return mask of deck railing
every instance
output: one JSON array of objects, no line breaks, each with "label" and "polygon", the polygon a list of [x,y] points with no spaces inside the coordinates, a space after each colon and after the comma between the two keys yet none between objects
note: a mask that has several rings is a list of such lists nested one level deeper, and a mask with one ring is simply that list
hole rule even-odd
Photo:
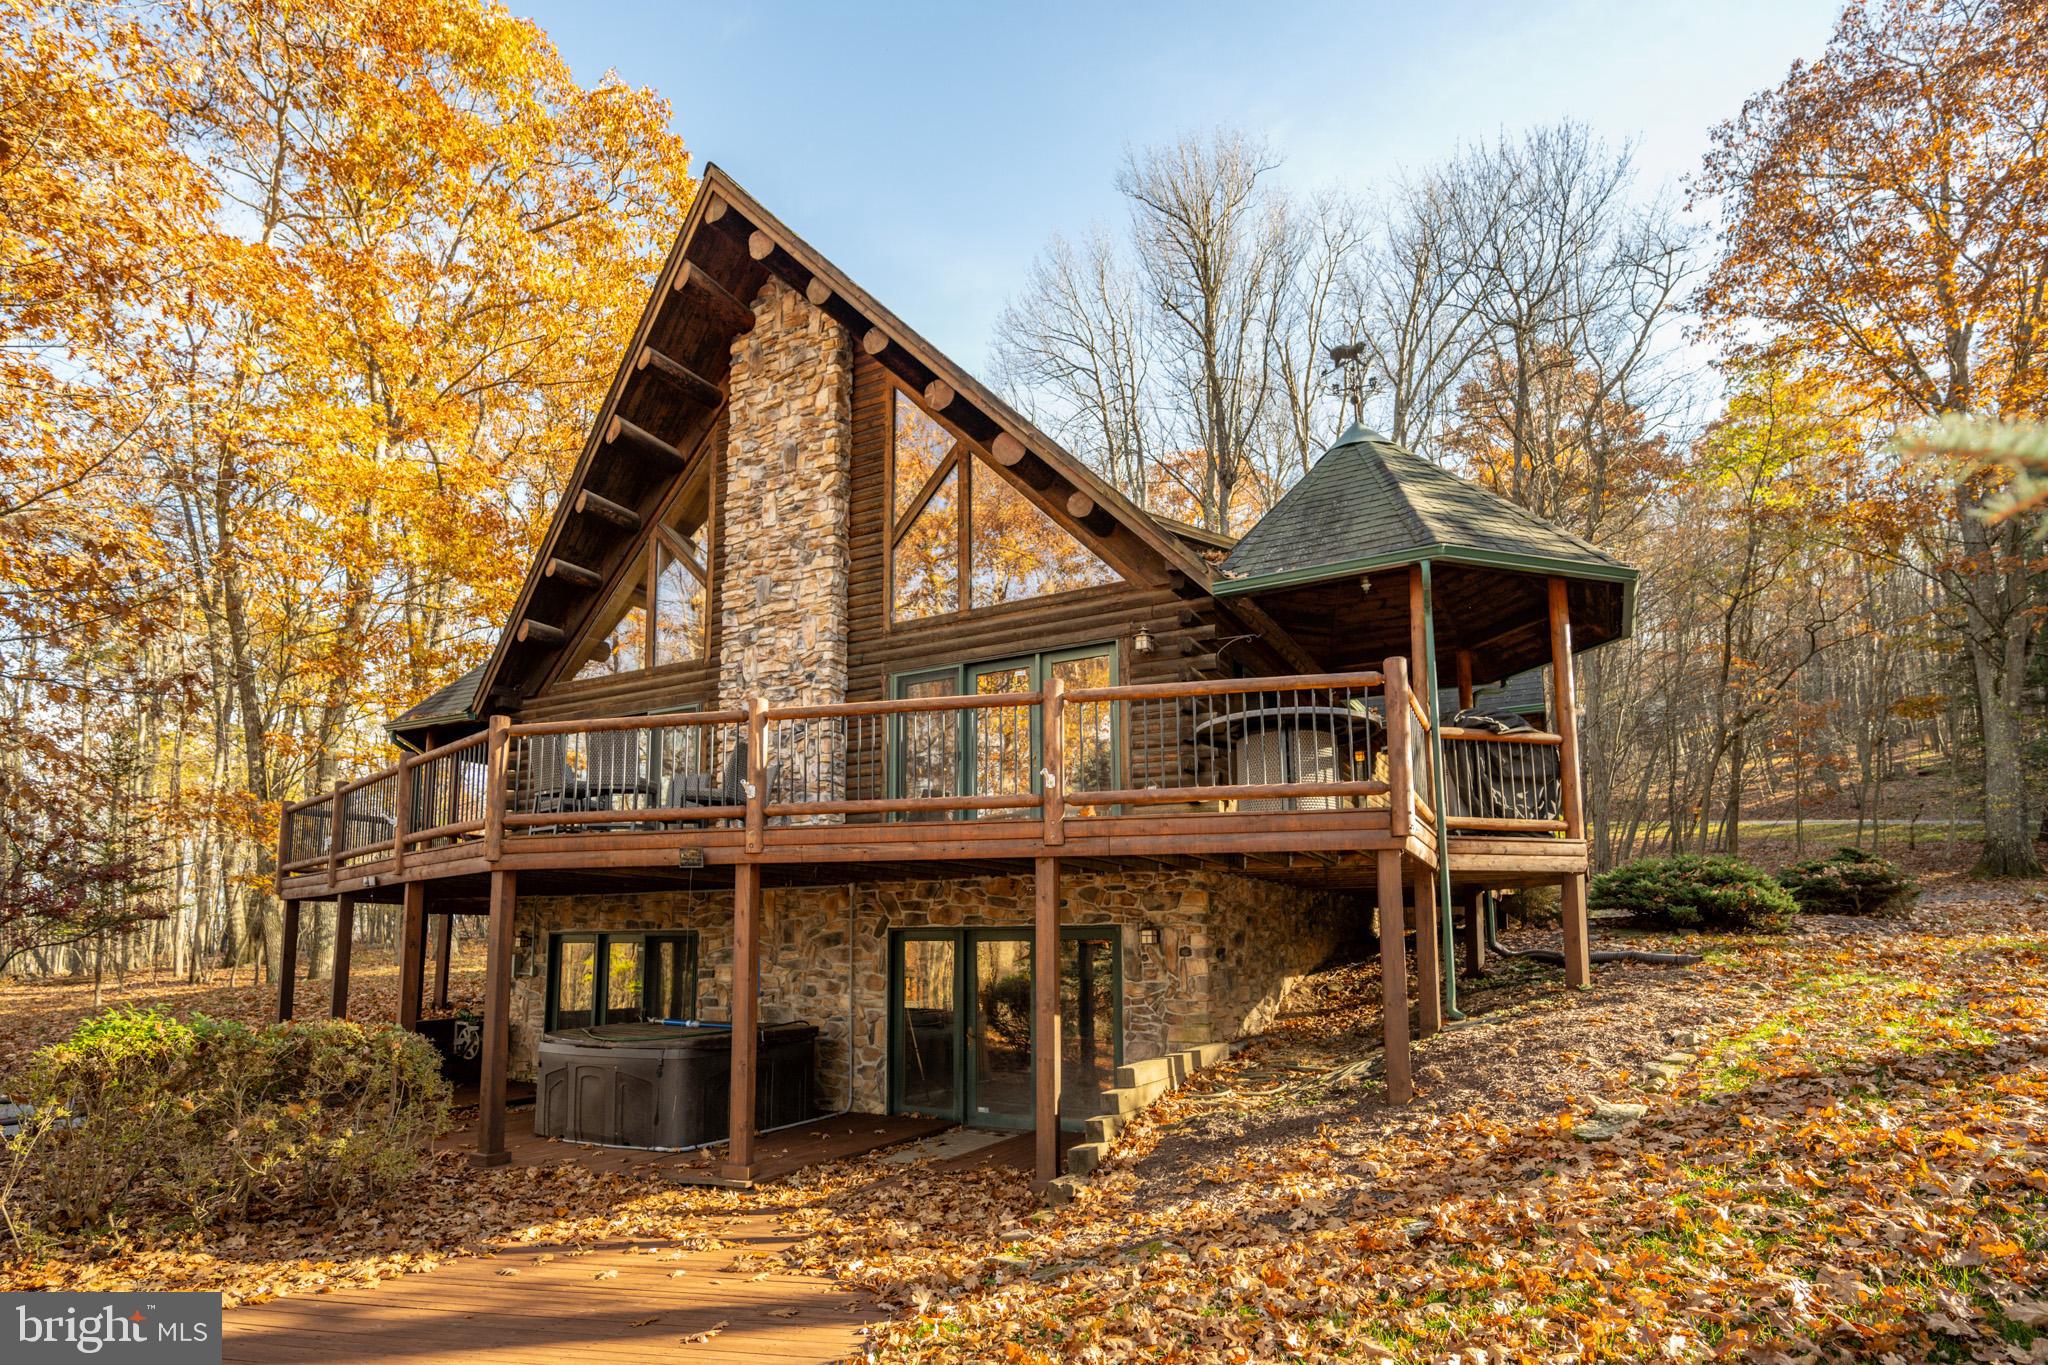
[{"label": "deck railing", "polygon": [[[329,874],[388,863],[394,873],[423,853],[475,843],[489,859],[529,838],[581,834],[657,834],[717,827],[744,829],[746,849],[759,853],[771,827],[886,821],[1039,821],[1045,845],[1063,844],[1071,820],[1100,816],[1224,813],[1253,816],[1383,809],[1394,837],[1434,828],[1427,711],[1407,681],[1405,660],[1391,659],[1384,671],[1067,689],[1056,675],[1042,690],[810,706],[784,706],[516,724],[494,717],[486,731],[404,759],[397,765],[284,809],[278,854],[281,875]],[[1550,833],[1564,829],[1558,810],[1558,737],[1444,728],[1445,788],[1450,830]]]}]

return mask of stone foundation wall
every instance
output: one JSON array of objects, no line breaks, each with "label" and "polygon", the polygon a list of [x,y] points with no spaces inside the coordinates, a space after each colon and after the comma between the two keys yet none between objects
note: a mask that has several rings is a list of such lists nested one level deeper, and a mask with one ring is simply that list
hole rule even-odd
[{"label": "stone foundation wall", "polygon": [[[1216,873],[1136,870],[1112,873],[1070,871],[1062,876],[1062,925],[1116,925],[1121,931],[1125,1062],[1141,1061],[1201,1043],[1232,1040],[1265,1027],[1294,981],[1369,929],[1369,911],[1355,898]],[[1032,882],[1025,876],[764,891],[762,911],[761,1014],[765,1023],[803,1018],[820,1026],[819,1099],[831,1108],[886,1109],[889,931],[914,927],[1030,927],[1033,905]],[[555,932],[695,929],[698,933],[700,1013],[715,1020],[728,1016],[732,976],[732,895],[726,891],[521,899],[518,927],[532,933],[543,965],[548,935]],[[544,1020],[544,976],[514,982],[513,1055],[515,1074],[530,1076]],[[1141,929],[1157,929],[1157,944],[1140,943]]]}]

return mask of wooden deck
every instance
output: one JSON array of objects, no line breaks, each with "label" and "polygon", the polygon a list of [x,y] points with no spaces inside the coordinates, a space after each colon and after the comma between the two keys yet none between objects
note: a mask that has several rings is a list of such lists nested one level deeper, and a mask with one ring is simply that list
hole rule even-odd
[{"label": "wooden deck", "polygon": [[767,1215],[737,1217],[714,1231],[736,1248],[682,1252],[646,1239],[588,1247],[528,1246],[490,1256],[450,1261],[434,1271],[321,1295],[288,1297],[225,1312],[223,1361],[265,1365],[287,1362],[489,1362],[493,1365],[562,1365],[566,1359],[620,1365],[678,1360],[717,1365],[840,1361],[861,1351],[863,1327],[887,1316],[870,1297],[844,1292],[829,1278],[735,1264],[737,1256],[772,1255],[790,1243]]},{"label": "wooden deck", "polygon": [[[956,1126],[951,1121],[910,1116],[854,1113],[756,1135],[753,1185],[779,1179],[809,1166],[854,1157],[937,1134]],[[669,1152],[565,1142],[535,1136],[532,1108],[507,1113],[505,1144],[512,1165],[537,1166],[572,1163],[593,1171],[638,1174],[689,1184],[732,1185],[718,1171],[725,1157],[725,1143],[689,1152]],[[439,1144],[443,1149],[468,1151],[476,1145],[476,1129],[473,1123],[443,1136]]]}]

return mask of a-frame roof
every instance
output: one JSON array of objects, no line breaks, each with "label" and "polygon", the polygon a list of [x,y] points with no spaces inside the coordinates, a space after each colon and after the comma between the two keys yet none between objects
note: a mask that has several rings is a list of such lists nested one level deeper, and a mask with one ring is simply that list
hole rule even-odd
[{"label": "a-frame roof", "polygon": [[1637,571],[1584,540],[1355,423],[1241,539],[1222,563],[1215,591],[1221,596],[1267,591],[1427,560],[1622,582],[1634,581]]},{"label": "a-frame roof", "polygon": [[679,481],[690,475],[724,419],[724,384],[733,342],[754,325],[750,302],[770,277],[779,278],[847,328],[855,344],[914,390],[1024,487],[1028,497],[1131,580],[1171,584],[1184,593],[1206,595],[1212,571],[1190,542],[1144,512],[894,315],[712,164],[707,170],[621,362],[492,655],[470,687],[460,678],[392,723],[394,733],[510,708],[552,676],[591,621],[610,582],[636,551],[638,534]]}]

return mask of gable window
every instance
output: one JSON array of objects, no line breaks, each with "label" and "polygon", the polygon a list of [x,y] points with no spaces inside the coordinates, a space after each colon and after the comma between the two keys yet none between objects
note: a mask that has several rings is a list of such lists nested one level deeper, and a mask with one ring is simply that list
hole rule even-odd
[{"label": "gable window", "polygon": [[910,621],[1118,581],[1116,572],[1017,490],[1004,474],[902,390],[892,389],[891,527],[892,619]]},{"label": "gable window", "polygon": [[708,647],[709,591],[709,480],[700,476],[680,495],[664,520],[657,524],[629,571],[623,576],[589,636],[573,676],[578,680],[600,678],[704,658]]},{"label": "gable window", "polygon": [[697,1007],[697,934],[690,931],[664,934],[561,933],[551,936],[546,994],[546,1027],[547,1031],[652,1020],[693,1018]]}]

